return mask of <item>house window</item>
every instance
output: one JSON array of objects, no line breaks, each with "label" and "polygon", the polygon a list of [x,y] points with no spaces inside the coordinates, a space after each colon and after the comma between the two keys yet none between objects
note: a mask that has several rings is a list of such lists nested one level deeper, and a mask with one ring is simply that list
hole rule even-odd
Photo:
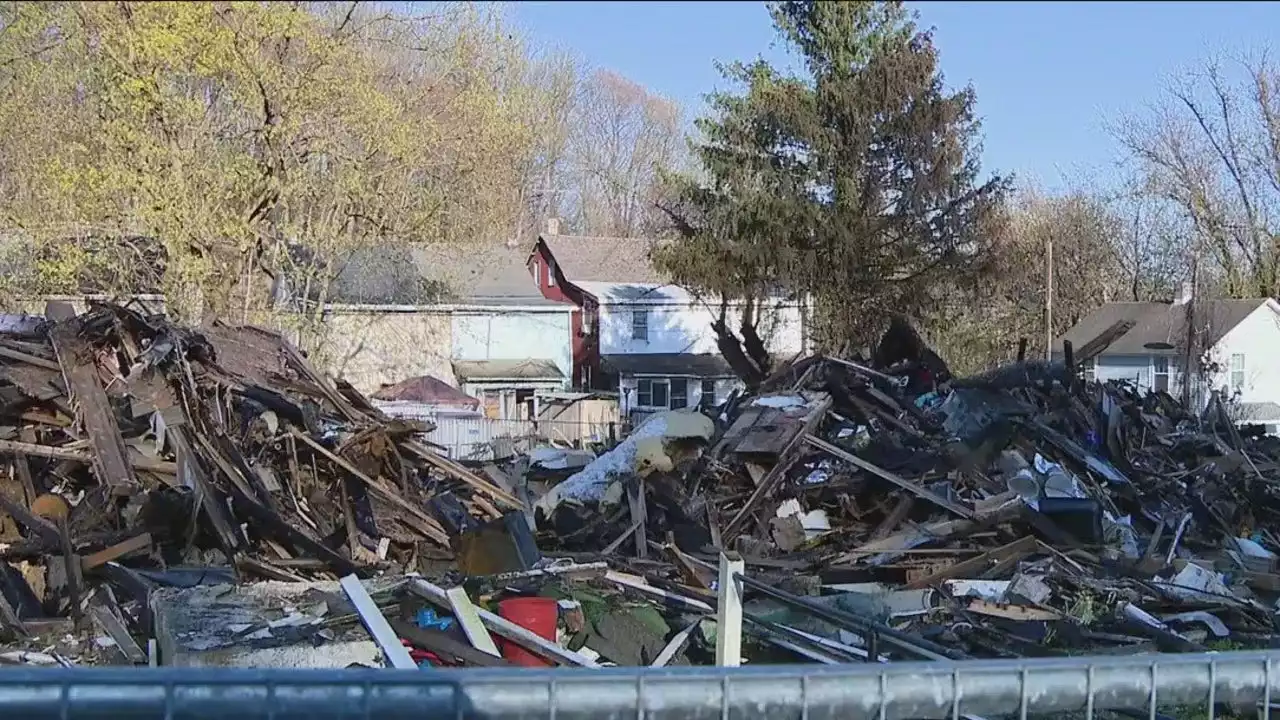
[{"label": "house window", "polygon": [[1230,360],[1230,375],[1231,388],[1233,392],[1242,392],[1245,380],[1245,356],[1242,354],[1232,354]]},{"label": "house window", "polygon": [[674,378],[669,381],[670,385],[670,409],[682,409],[688,407],[688,380],[684,378]]},{"label": "house window", "polygon": [[670,400],[670,382],[666,379],[643,378],[638,380],[637,397],[637,404],[641,407],[668,407]]},{"label": "house window", "polygon": [[547,287],[554,287],[556,283],[555,280],[555,264],[553,260],[549,260],[546,264],[547,278]]},{"label": "house window", "polygon": [[1153,358],[1153,379],[1152,386],[1153,390],[1161,392],[1169,392],[1170,386],[1170,367],[1168,357],[1157,356]]},{"label": "house window", "polygon": [[1080,368],[1084,381],[1089,382],[1094,382],[1096,379],[1096,358],[1091,358],[1080,364]]},{"label": "house window", "polygon": [[701,388],[699,402],[700,407],[706,409],[714,407],[716,403],[715,392],[716,384],[714,379],[701,379]]},{"label": "house window", "polygon": [[648,309],[632,310],[632,339],[646,341],[648,341]]}]

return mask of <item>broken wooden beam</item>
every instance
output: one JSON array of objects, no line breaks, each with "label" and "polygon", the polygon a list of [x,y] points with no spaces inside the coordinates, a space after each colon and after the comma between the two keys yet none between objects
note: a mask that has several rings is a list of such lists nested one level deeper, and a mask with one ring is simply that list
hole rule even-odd
[{"label": "broken wooden beam", "polygon": [[805,441],[811,445],[877,476],[918,497],[966,519],[973,518],[973,512],[919,485],[906,480],[812,434],[805,436]]},{"label": "broken wooden beam", "polygon": [[74,310],[68,303],[52,301],[47,304],[46,317],[55,322],[49,334],[72,402],[79,409],[79,418],[93,447],[91,466],[100,482],[112,487],[114,492],[126,493],[140,484],[128,457],[127,447],[121,434],[114,410],[99,377],[93,347],[80,336]]},{"label": "broken wooden beam", "polygon": [[[0,440],[0,455],[6,454],[62,460],[91,464],[95,461],[93,454],[85,450],[79,450],[6,440]],[[141,457],[130,457],[127,462],[134,468],[147,471],[170,474],[177,474],[177,463]]]}]

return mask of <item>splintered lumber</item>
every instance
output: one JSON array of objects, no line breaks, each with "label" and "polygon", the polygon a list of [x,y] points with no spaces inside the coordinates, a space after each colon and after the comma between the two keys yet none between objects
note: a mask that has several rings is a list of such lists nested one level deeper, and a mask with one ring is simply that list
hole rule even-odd
[{"label": "splintered lumber", "polygon": [[927,489],[900,477],[813,435],[807,435],[804,440],[811,445],[877,476],[920,498],[936,505],[966,519],[974,517],[971,511]]},{"label": "splintered lumber", "polygon": [[[62,448],[14,441],[0,440],[0,454],[6,454],[62,460],[91,464],[95,461],[93,454],[87,451]],[[142,457],[127,458],[129,463],[136,469],[173,475],[177,473],[177,463]]]},{"label": "splintered lumber", "polygon": [[427,537],[447,546],[450,542],[449,536],[434,518],[405,501],[398,493],[377,480],[366,475],[350,463],[322,446],[304,433],[294,429],[290,431],[293,435],[364,483],[380,497],[408,513],[422,523],[414,527]]},{"label": "splintered lumber", "polygon": [[116,420],[116,415],[98,375],[92,347],[78,335],[74,310],[66,303],[48,302],[46,314],[49,318],[58,320],[50,332],[50,337],[72,401],[78,408],[81,421],[94,449],[91,465],[99,480],[123,492],[140,484],[128,459],[127,449]]},{"label": "splintered lumber", "polygon": [[132,553],[152,547],[152,536],[148,533],[142,533],[134,537],[92,554],[81,558],[81,569],[86,572]]},{"label": "splintered lumber", "polygon": [[4,345],[0,344],[0,357],[15,360],[50,370],[60,371],[61,367],[57,362],[18,351],[10,348]]},{"label": "splintered lumber", "polygon": [[[529,650],[561,664],[592,668],[601,667],[598,663],[578,653],[564,648],[513,622],[480,608],[475,609],[484,624],[493,632],[524,647]],[[442,588],[420,578],[414,578],[408,582],[408,590],[444,609],[451,609],[447,592]]]},{"label": "splintered lumber", "polygon": [[363,625],[378,645],[393,668],[417,670],[417,666],[382,613],[356,575],[346,575],[340,581],[340,586],[353,605]]},{"label": "splintered lumber", "polygon": [[1020,559],[1037,551],[1039,544],[1035,536],[1027,536],[1018,540],[970,559],[957,563],[928,576],[907,584],[904,589],[921,589],[934,586],[948,580],[976,576],[989,569],[992,565],[1011,559]]},{"label": "splintered lumber", "polygon": [[1073,361],[1075,365],[1086,362],[1102,352],[1115,341],[1132,329],[1136,323],[1132,320],[1120,320],[1110,326],[1092,340],[1074,351]]},{"label": "splintered lumber", "polygon": [[830,409],[833,401],[830,395],[825,395],[816,408],[811,409],[802,426],[796,428],[796,432],[778,456],[778,461],[761,480],[747,501],[723,531],[724,542],[731,543],[741,530],[746,521],[764,499],[770,495],[785,476],[786,472],[796,460],[799,447],[805,437],[809,436],[819,425]]},{"label": "splintered lumber", "polygon": [[404,441],[399,445],[404,449],[416,455],[434,467],[469,486],[474,491],[489,497],[512,510],[525,510],[524,504],[514,496],[471,472],[464,467],[436,453],[414,441]]}]

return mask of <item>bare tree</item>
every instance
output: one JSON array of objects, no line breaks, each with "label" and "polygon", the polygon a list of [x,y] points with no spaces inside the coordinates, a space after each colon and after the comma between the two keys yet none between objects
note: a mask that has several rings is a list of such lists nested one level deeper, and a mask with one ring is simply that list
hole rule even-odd
[{"label": "bare tree", "polygon": [[575,179],[573,221],[581,233],[614,236],[638,236],[652,231],[662,223],[654,206],[659,183],[659,172],[676,164],[685,150],[679,107],[674,103],[613,72],[601,70],[596,72],[581,86],[577,102],[576,122],[578,126],[571,141]]},{"label": "bare tree", "polygon": [[1188,241],[1181,253],[1188,267],[1192,257],[1203,257],[1202,276],[1212,280],[1217,274],[1224,294],[1234,297],[1275,296],[1280,290],[1280,256],[1276,240],[1280,227],[1280,101],[1275,95],[1280,76],[1265,54],[1229,61],[1211,60],[1169,84],[1164,100],[1142,116],[1125,118],[1113,130],[1129,152],[1145,196],[1169,205],[1185,225]]}]

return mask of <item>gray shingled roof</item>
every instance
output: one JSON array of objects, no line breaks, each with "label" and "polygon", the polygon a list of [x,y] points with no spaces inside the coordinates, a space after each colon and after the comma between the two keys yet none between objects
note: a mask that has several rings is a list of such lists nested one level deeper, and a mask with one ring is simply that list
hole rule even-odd
[{"label": "gray shingled roof", "polygon": [[511,247],[503,243],[465,243],[424,245],[414,249],[413,259],[424,277],[445,284],[456,298],[476,301],[493,300],[510,302],[517,301],[521,304],[556,304],[542,296],[526,265],[528,255],[525,247]]},{"label": "gray shingled roof", "polygon": [[641,283],[662,284],[668,281],[653,267],[649,257],[650,249],[660,241],[642,238],[618,238],[544,234],[539,239],[546,244],[565,278],[571,282],[591,281],[619,283]]},{"label": "gray shingled roof", "polygon": [[[1055,341],[1055,349],[1061,348],[1064,341],[1069,341],[1078,349],[1097,337],[1117,322],[1133,321],[1133,327],[1104,350],[1106,354],[1133,354],[1140,355],[1174,351],[1161,351],[1145,347],[1149,343],[1167,343],[1176,347],[1186,335],[1186,305],[1161,303],[1118,302],[1105,304],[1083,319]],[[1217,343],[1233,328],[1266,301],[1262,299],[1243,299],[1239,300],[1200,300],[1195,305],[1196,325],[1206,329],[1205,343],[1208,347]]]},{"label": "gray shingled roof", "polygon": [[1235,414],[1238,422],[1249,423],[1270,423],[1280,421],[1280,405],[1275,402],[1252,402],[1250,403],[1238,403]]}]

